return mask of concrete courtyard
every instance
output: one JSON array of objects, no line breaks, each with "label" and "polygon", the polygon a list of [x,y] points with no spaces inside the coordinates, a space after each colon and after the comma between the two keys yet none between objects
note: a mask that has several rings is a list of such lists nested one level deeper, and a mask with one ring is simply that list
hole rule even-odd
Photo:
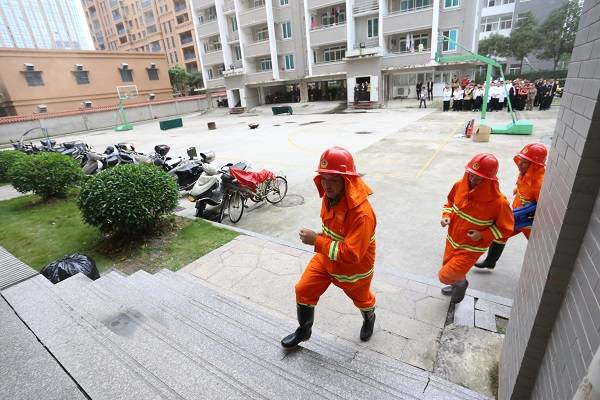
[{"label": "concrete courtyard", "polygon": [[[444,245],[445,231],[439,224],[441,208],[453,183],[462,176],[465,164],[475,153],[492,152],[500,159],[500,186],[511,202],[517,171],[511,157],[527,142],[550,143],[558,109],[520,113],[520,118],[531,120],[535,123],[534,136],[492,136],[489,143],[476,143],[459,136],[470,118],[479,119],[476,113],[443,113],[439,110],[410,108],[384,109],[352,113],[332,113],[338,104],[294,105],[295,115],[272,116],[269,107],[260,107],[247,114],[230,115],[220,108],[203,115],[195,114],[184,116],[184,127],[160,132],[157,122],[136,125],[134,130],[127,132],[101,131],[67,137],[83,140],[100,152],[108,145],[123,141],[135,143],[137,151],[150,152],[155,144],[165,143],[171,146],[171,156],[185,156],[185,149],[195,145],[198,151],[213,150],[216,154],[215,166],[242,160],[249,162],[253,168],[268,168],[287,177],[289,184],[288,196],[280,205],[251,205],[237,226],[249,230],[299,244],[298,230],[302,227],[320,230],[319,214],[320,202],[312,180],[321,152],[328,147],[338,145],[348,148],[355,156],[356,163],[365,180],[376,191],[371,200],[378,218],[377,235],[377,268],[383,271],[408,273],[436,280]],[[473,271],[469,274],[470,288],[511,299],[518,280],[527,240],[521,236],[512,238],[494,272]],[[511,119],[507,112],[488,114],[488,123],[507,122]],[[182,199],[183,213],[193,215],[193,204]],[[247,127],[248,122],[259,122],[261,127],[253,131]],[[217,130],[209,131],[206,124],[210,121],[216,122]]]}]

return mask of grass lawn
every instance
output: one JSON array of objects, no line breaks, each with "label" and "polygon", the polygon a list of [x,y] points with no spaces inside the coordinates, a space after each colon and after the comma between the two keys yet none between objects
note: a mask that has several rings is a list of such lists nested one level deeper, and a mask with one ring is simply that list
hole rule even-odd
[{"label": "grass lawn", "polygon": [[74,195],[62,200],[53,200],[47,203],[41,203],[38,197],[32,195],[0,202],[0,219],[2,226],[0,233],[0,245],[36,270],[40,270],[48,263],[71,253],[79,252],[93,258],[101,272],[109,268],[116,268],[128,274],[140,269],[152,272],[164,268],[176,270],[228,242],[238,235],[234,232],[217,228],[202,220],[194,221],[179,217],[171,217],[159,234],[125,243],[117,243],[105,240],[104,236],[95,228],[83,223]]}]

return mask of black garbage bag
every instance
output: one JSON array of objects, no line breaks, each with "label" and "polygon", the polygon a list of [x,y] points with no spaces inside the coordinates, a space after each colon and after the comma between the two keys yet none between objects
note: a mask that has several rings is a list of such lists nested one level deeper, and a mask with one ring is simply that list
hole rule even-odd
[{"label": "black garbage bag", "polygon": [[59,260],[52,262],[45,266],[41,272],[44,276],[54,284],[62,281],[78,273],[81,273],[93,280],[100,278],[100,275],[96,266],[95,261],[91,258],[82,254],[74,253],[75,254],[68,255]]}]

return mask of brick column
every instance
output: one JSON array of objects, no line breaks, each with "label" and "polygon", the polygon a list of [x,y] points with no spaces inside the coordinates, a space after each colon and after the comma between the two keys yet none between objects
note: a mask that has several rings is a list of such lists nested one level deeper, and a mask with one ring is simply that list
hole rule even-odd
[{"label": "brick column", "polygon": [[600,0],[586,0],[584,6],[555,130],[545,180],[537,210],[531,238],[526,252],[519,284],[514,297],[514,305],[503,349],[500,370],[499,399],[571,399],[584,376],[600,343],[598,332],[600,325],[600,200],[598,196],[600,179]]}]

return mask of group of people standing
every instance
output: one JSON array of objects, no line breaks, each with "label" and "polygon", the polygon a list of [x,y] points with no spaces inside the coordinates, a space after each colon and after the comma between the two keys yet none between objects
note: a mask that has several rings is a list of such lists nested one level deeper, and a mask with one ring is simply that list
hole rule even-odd
[{"label": "group of people standing", "polygon": [[[314,181],[322,203],[320,212],[322,228],[319,232],[304,228],[299,230],[299,238],[305,244],[313,246],[315,254],[308,264],[295,287],[298,328],[283,338],[280,344],[288,350],[311,338],[315,310],[319,299],[331,284],[341,288],[360,311],[363,319],[359,337],[363,341],[368,341],[374,333],[376,297],[371,288],[374,271],[376,243],[375,236],[377,219],[368,199],[373,192],[358,173],[352,155],[345,149],[337,146],[326,150],[321,156]],[[537,203],[544,177],[547,150],[543,144],[533,143],[525,146],[515,155],[514,160],[519,172],[514,192],[515,198],[511,207],[507,199],[500,190],[497,175],[499,164],[494,154],[484,153],[475,155],[467,164],[463,176],[452,187],[443,208],[440,223],[447,231],[443,260],[438,275],[440,281],[448,286],[442,288],[442,293],[451,297],[451,304],[463,301],[468,285],[467,274],[472,267],[494,269],[508,238],[523,233],[529,240],[532,217],[527,215],[525,224],[515,224],[520,207]],[[487,252],[486,260],[476,264],[477,260]]]},{"label": "group of people standing", "polygon": [[[534,82],[519,79],[506,81],[496,80],[491,83],[487,111],[500,111],[505,108],[509,112],[508,102],[509,98],[513,109],[518,111],[531,110],[538,106],[540,111],[549,109],[559,87],[558,80],[544,80],[540,78]],[[483,84],[478,84],[470,80],[468,75],[460,81],[454,76],[450,85],[446,85],[442,93],[443,101],[443,111],[449,111],[451,105],[453,111],[480,111],[483,103],[483,98],[485,93]]]}]

